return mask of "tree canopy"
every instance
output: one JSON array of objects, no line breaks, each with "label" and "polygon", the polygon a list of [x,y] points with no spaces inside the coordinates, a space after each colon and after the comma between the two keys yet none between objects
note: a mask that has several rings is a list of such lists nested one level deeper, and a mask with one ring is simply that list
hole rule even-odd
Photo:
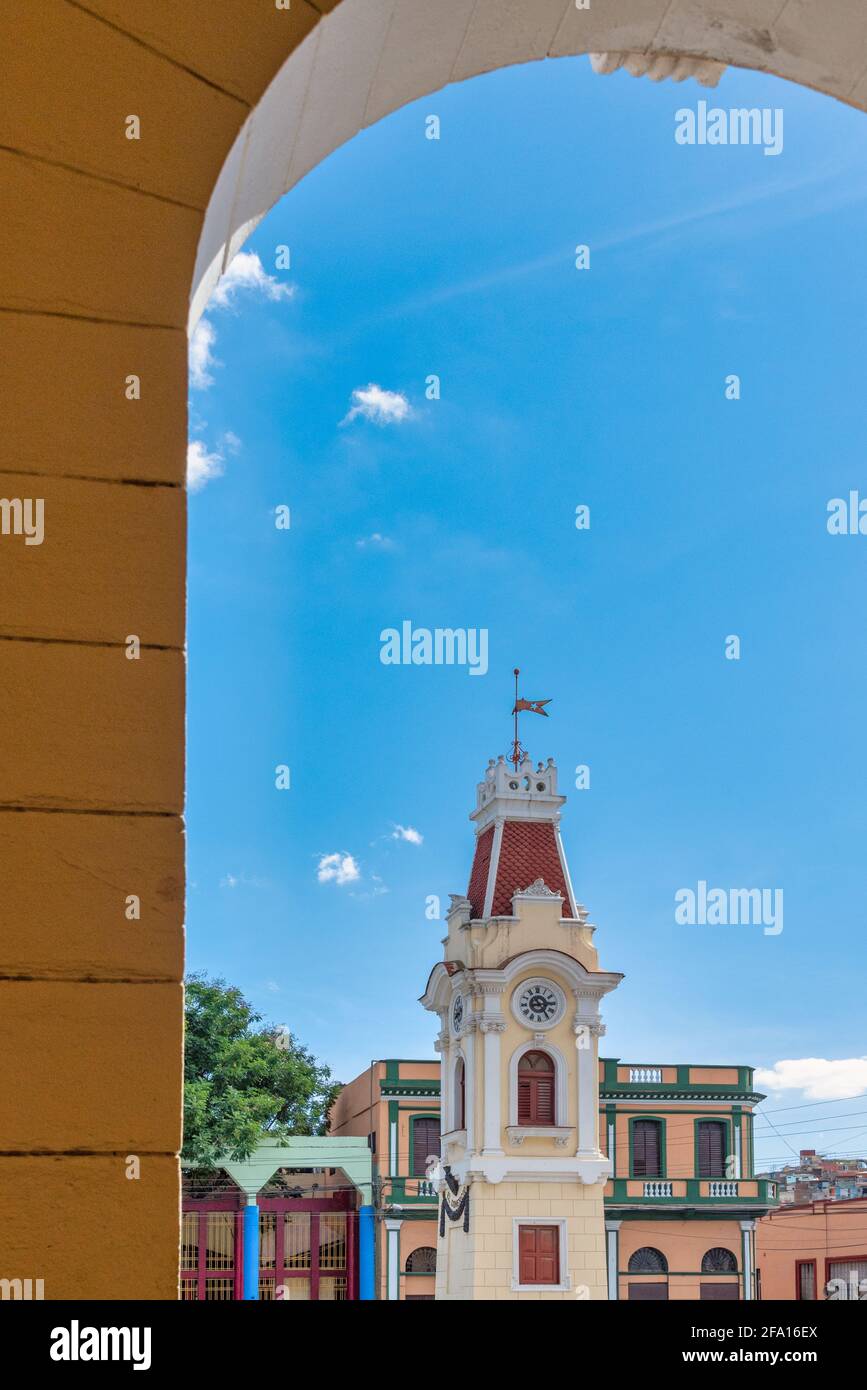
[{"label": "tree canopy", "polygon": [[203,1168],[214,1167],[220,1155],[239,1160],[247,1159],[264,1136],[281,1140],[293,1135],[314,1135],[326,1133],[328,1111],[340,1087],[328,1071],[294,1036],[279,1028],[263,1024],[263,1016],[255,1011],[239,990],[222,980],[197,974],[187,978],[185,1012],[184,1160]]}]

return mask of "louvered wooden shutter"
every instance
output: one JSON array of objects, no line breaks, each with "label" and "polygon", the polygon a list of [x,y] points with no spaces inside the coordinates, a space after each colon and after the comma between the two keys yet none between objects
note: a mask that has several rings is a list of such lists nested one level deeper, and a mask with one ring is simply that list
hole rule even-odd
[{"label": "louvered wooden shutter", "polygon": [[635,1177],[659,1177],[661,1173],[660,1150],[660,1127],[658,1122],[650,1120],[637,1120],[633,1128],[633,1151],[634,1173]]},{"label": "louvered wooden shutter", "polygon": [[534,1079],[535,1099],[535,1110],[534,1123],[538,1125],[554,1125],[555,1121],[554,1090],[553,1076],[540,1076]]},{"label": "louvered wooden shutter", "polygon": [[700,1122],[699,1127],[699,1141],[698,1145],[699,1157],[699,1178],[720,1178],[725,1176],[725,1126],[717,1122]]},{"label": "louvered wooden shutter", "polygon": [[553,1064],[546,1054],[538,1052],[529,1052],[521,1060],[518,1071],[518,1123],[522,1125],[543,1125],[550,1126],[555,1124],[555,1080]]},{"label": "louvered wooden shutter", "polygon": [[518,1085],[518,1125],[528,1125],[532,1123],[532,1087],[530,1079],[519,1078]]},{"label": "louvered wooden shutter", "polygon": [[433,1118],[421,1118],[414,1121],[413,1129],[412,1175],[420,1177],[426,1176],[428,1156],[440,1154],[440,1122]]}]

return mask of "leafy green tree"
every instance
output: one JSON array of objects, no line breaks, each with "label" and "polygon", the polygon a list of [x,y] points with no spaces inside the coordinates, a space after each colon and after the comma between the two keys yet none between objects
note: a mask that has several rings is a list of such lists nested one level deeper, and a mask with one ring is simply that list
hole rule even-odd
[{"label": "leafy green tree", "polygon": [[248,1158],[264,1135],[281,1140],[293,1135],[316,1135],[326,1133],[328,1111],[341,1085],[331,1080],[330,1071],[290,1034],[262,1024],[262,1015],[256,1012],[238,989],[223,981],[198,974],[187,978],[185,1016],[184,1159],[200,1168],[212,1168],[221,1155],[237,1160]]}]

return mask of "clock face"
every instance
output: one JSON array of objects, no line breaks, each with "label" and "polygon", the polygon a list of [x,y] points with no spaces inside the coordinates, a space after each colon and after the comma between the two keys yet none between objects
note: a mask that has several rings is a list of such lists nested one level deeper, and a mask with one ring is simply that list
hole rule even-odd
[{"label": "clock face", "polygon": [[514,996],[514,1008],[519,1019],[528,1027],[544,1027],[553,1025],[562,1015],[565,1003],[562,991],[551,982],[541,979],[534,979],[523,984]]},{"label": "clock face", "polygon": [[456,1033],[460,1031],[461,1026],[464,1014],[464,1005],[462,995],[458,994],[455,999],[452,1008],[452,1024],[453,1028]]}]

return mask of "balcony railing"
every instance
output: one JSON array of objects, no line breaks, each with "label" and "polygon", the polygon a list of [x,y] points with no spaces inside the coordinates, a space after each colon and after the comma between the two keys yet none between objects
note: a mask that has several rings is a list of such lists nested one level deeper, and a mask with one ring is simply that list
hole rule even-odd
[{"label": "balcony railing", "polygon": [[629,1083],[657,1084],[662,1082],[662,1067],[629,1067]]},{"label": "balcony railing", "polygon": [[643,1196],[646,1198],[670,1198],[673,1194],[673,1184],[669,1181],[647,1181],[644,1183]]},{"label": "balcony railing", "polygon": [[709,1197],[736,1197],[738,1194],[738,1184],[734,1183],[710,1183]]},{"label": "balcony railing", "polygon": [[687,1203],[742,1202],[749,1206],[776,1205],[778,1200],[778,1185],[766,1179],[750,1178],[737,1180],[719,1179],[702,1179],[691,1177],[676,1177],[672,1179],[634,1179],[620,1177],[609,1181],[606,1202],[624,1202],[668,1199]]}]

